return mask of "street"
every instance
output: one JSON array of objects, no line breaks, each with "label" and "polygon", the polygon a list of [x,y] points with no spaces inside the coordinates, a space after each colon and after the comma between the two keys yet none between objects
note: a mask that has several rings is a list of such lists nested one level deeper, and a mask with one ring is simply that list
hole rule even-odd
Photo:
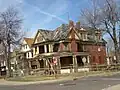
[{"label": "street", "polygon": [[54,83],[38,84],[25,85],[15,86],[6,86],[2,85],[0,86],[0,90],[104,90],[109,87],[119,84],[120,84],[120,74],[116,74],[118,75],[108,76],[104,76],[104,77],[102,76],[88,77],[72,81],[67,81]]}]

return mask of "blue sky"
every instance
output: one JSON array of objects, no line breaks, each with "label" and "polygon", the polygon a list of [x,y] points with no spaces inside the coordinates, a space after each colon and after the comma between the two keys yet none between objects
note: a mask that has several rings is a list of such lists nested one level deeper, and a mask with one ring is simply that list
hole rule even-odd
[{"label": "blue sky", "polygon": [[56,28],[62,24],[63,23],[68,23],[68,12],[69,14],[69,19],[74,20],[72,21],[77,21],[79,20],[80,12],[81,9],[88,8],[89,6],[89,0],[0,0],[0,11],[3,11],[7,8],[12,5],[16,7],[16,8],[20,10],[21,15],[23,18],[24,19],[23,24],[23,30],[29,33],[26,35],[30,37],[35,35],[36,31],[40,28],[45,29],[51,29],[51,30]]}]

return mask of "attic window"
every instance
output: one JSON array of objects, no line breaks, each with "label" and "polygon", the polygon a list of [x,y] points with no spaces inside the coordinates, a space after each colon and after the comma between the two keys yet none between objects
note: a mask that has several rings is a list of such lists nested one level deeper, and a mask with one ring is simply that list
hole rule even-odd
[{"label": "attic window", "polygon": [[27,45],[25,45],[26,47],[27,50]]}]

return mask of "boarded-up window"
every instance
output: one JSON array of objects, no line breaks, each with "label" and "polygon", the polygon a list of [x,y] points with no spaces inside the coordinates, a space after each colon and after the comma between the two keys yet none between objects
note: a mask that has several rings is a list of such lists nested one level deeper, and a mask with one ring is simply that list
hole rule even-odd
[{"label": "boarded-up window", "polygon": [[67,51],[69,50],[68,45],[70,43],[65,42],[63,43],[64,45],[64,50]]},{"label": "boarded-up window", "polygon": [[101,56],[99,56],[99,63],[102,64]]},{"label": "boarded-up window", "polygon": [[79,43],[77,43],[77,50],[78,52],[82,52],[83,50],[83,48],[81,44]]},{"label": "boarded-up window", "polygon": [[33,52],[31,53],[32,55],[33,58]]},{"label": "boarded-up window", "polygon": [[47,49],[47,53],[49,53],[49,45],[47,43],[46,47]]},{"label": "boarded-up window", "polygon": [[93,56],[93,61],[95,64],[95,56]]},{"label": "boarded-up window", "polygon": [[59,44],[54,44],[53,48],[53,52],[58,52],[59,46]]}]

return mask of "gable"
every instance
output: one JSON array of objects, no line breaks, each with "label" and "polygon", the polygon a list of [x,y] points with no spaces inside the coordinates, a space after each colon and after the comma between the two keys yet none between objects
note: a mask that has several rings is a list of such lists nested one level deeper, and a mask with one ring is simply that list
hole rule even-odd
[{"label": "gable", "polygon": [[26,51],[30,50],[30,46],[28,44],[25,39],[24,39],[22,43],[21,51]]},{"label": "gable", "polygon": [[33,43],[38,43],[44,41],[45,41],[44,37],[42,36],[40,32],[38,32],[37,36],[36,34],[35,42]]},{"label": "gable", "polygon": [[24,45],[28,43],[24,40],[23,39],[22,45]]},{"label": "gable", "polygon": [[75,30],[73,28],[69,31],[68,36],[69,39],[75,38],[73,39],[79,39],[79,37]]}]

